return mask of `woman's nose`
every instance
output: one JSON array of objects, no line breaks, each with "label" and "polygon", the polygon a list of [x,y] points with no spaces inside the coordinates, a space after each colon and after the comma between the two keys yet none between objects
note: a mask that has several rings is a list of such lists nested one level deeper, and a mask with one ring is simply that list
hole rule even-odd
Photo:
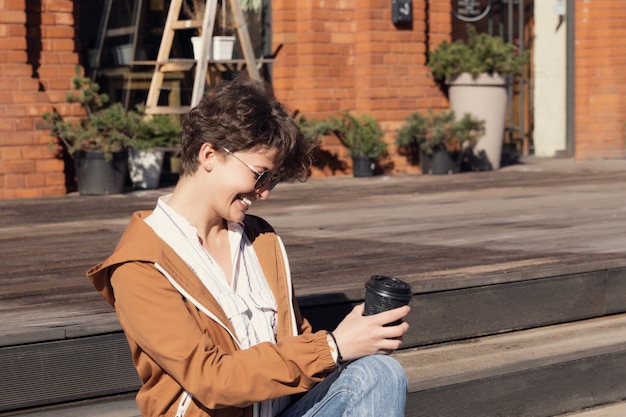
[{"label": "woman's nose", "polygon": [[265,200],[269,198],[270,190],[266,188],[263,188],[256,190],[257,198],[260,200]]}]

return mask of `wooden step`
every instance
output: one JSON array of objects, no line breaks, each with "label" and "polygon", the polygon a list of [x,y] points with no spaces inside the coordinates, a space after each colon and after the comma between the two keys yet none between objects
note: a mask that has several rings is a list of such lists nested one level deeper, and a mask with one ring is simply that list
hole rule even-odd
[{"label": "wooden step", "polygon": [[[623,206],[626,196],[626,170],[600,172],[591,170],[554,175],[544,171],[505,170],[449,176],[398,176],[361,179],[348,177],[314,178],[303,184],[282,184],[272,192],[272,199],[253,205],[253,213],[268,219],[284,240],[291,261],[294,285],[304,312],[317,328],[331,328],[340,316],[363,299],[365,281],[373,272],[401,277],[411,283],[415,293],[409,318],[412,328],[404,347],[426,349],[445,343],[471,344],[473,338],[624,312],[626,300],[626,267]],[[134,389],[136,378],[119,324],[110,306],[103,301],[84,277],[84,271],[110,254],[133,211],[153,208],[157,196],[170,190],[130,192],[123,195],[85,198],[74,194],[57,198],[3,201],[0,219],[0,277],[0,370],[0,411],[116,394]],[[106,366],[95,365],[88,355],[96,355]],[[5,388],[21,384],[9,397]],[[68,392],[50,391],[66,385]],[[52,385],[46,381],[52,374],[56,379]],[[114,375],[119,385],[109,385]],[[111,370],[113,361],[120,367]]]},{"label": "wooden step", "polygon": [[[448,280],[443,290],[432,283],[427,286],[432,292],[424,292],[423,282],[411,281],[417,293],[411,302],[412,310],[407,319],[412,329],[405,337],[404,348],[426,347],[443,342],[460,341],[462,347],[464,342],[478,337],[585,319],[619,311],[626,295],[618,284],[625,271],[612,264],[606,269],[588,270],[579,266],[570,270],[559,268],[561,275],[553,276],[554,270],[536,271],[529,277],[526,273],[512,273],[489,284],[487,276],[459,279],[455,288]],[[139,384],[125,339],[113,312],[108,308],[78,318],[75,311],[68,311],[67,320],[75,321],[78,325],[69,325],[57,316],[57,324],[46,331],[43,326],[25,333],[26,323],[17,334],[5,334],[2,338],[5,347],[0,348],[0,368],[5,370],[0,376],[0,386],[8,387],[7,395],[0,399],[0,411],[13,409],[22,406],[34,406],[122,393],[137,389]],[[316,293],[299,298],[303,315],[308,318],[316,329],[333,329],[339,320],[357,303],[363,302],[364,285],[356,281],[343,292],[326,292],[317,286]],[[18,309],[10,320],[19,322],[21,313]],[[416,354],[435,351],[417,349]],[[325,282],[325,288],[332,289],[332,282]],[[93,362],[93,356],[97,351],[98,362]]]},{"label": "wooden step", "polygon": [[[398,352],[394,355],[405,367],[409,381],[409,391],[406,416],[469,417],[513,416],[518,417],[547,417],[551,416],[604,417],[623,416],[626,405],[621,403],[595,408],[600,405],[620,401],[626,388],[626,314],[547,327]],[[104,400],[73,403],[58,407],[28,410],[13,414],[24,417],[75,417],[87,415],[94,417],[139,417],[132,396],[115,396]]]},{"label": "wooden step", "polygon": [[176,30],[193,29],[197,29],[202,27],[202,20],[179,20],[172,23],[172,29]]},{"label": "wooden step", "polygon": [[191,70],[195,65],[196,61],[194,59],[182,58],[175,59],[170,59],[164,62],[160,62],[160,70],[164,72],[182,72]]},{"label": "wooden step", "polygon": [[176,114],[181,115],[186,113],[190,110],[190,106],[154,106],[156,107],[146,108],[146,114],[153,115],[161,115]]},{"label": "wooden step", "polygon": [[124,36],[132,35],[136,32],[136,28],[131,26],[127,27],[121,27],[117,28],[109,29],[105,32],[105,36],[107,37],[111,37]]},{"label": "wooden step", "polygon": [[409,393],[406,416],[471,417],[511,416],[522,417],[553,416],[598,405],[621,401],[626,391],[626,314],[475,339],[470,341],[416,349],[401,352],[396,355],[406,369],[409,380]]},{"label": "wooden step", "polygon": [[135,401],[134,393],[124,395],[107,397],[94,400],[88,400],[66,403],[59,405],[28,409],[6,414],[0,413],[0,416],[41,417],[142,417]]},{"label": "wooden step", "polygon": [[133,365],[129,348],[122,332],[95,336],[6,347],[0,348],[0,384],[3,388],[0,398],[0,411],[55,404],[137,391],[141,384]]},{"label": "wooden step", "polygon": [[559,417],[622,417],[626,416],[626,402],[622,402],[614,403],[591,408],[586,408],[580,411],[577,411],[560,415]]},{"label": "wooden step", "polygon": [[[407,320],[411,326],[411,332],[405,338],[405,347],[422,346],[555,324],[564,323],[611,314],[626,312],[626,287],[624,283],[626,267],[621,260],[601,264],[592,263],[585,265],[552,265],[545,259],[529,259],[524,261],[490,265],[479,268],[462,268],[458,271],[447,270],[445,280],[437,272],[426,277],[409,274],[398,276],[411,284],[414,292],[411,302],[412,310]],[[324,286],[317,287],[316,294],[299,297],[303,315],[309,319],[315,328],[332,330],[355,304],[362,302],[364,297],[364,283],[355,276],[351,285],[342,284],[343,291],[334,291],[335,282],[326,282]],[[402,249],[402,245],[377,242],[378,255],[373,259],[387,259],[389,263],[394,261],[393,252]],[[350,247],[357,242],[344,241],[341,246],[349,253],[358,253],[359,249]]]}]

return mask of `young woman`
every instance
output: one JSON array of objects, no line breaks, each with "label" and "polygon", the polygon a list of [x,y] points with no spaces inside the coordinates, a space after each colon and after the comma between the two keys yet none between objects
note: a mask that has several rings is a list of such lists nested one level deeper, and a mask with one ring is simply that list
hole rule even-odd
[{"label": "young woman", "polygon": [[143,416],[258,416],[262,417],[329,416],[403,416],[407,381],[402,367],[387,354],[398,348],[409,325],[383,326],[408,315],[409,306],[371,316],[362,316],[363,305],[356,306],[333,332],[313,331],[307,321],[301,317],[293,291],[285,247],[270,225],[260,218],[245,214],[251,205],[266,199],[278,181],[306,180],[311,161],[311,148],[285,108],[273,97],[267,84],[245,78],[217,85],[182,120],[182,164],[180,178],[173,192],[159,199],[153,211],[134,213],[112,256],[87,272],[97,290],[113,305],[129,342],[135,366],[143,383],[136,399]]}]

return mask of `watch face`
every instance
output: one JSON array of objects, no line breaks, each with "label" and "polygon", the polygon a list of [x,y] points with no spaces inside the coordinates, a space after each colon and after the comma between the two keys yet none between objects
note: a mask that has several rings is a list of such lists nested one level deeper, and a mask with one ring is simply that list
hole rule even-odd
[{"label": "watch face", "polygon": [[455,0],[452,4],[452,13],[459,19],[468,22],[474,22],[482,19],[489,13],[492,4],[492,0]]}]

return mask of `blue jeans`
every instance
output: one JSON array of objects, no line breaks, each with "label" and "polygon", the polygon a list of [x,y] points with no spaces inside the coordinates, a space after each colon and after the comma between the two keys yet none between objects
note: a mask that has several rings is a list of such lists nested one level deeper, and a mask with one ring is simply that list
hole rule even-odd
[{"label": "blue jeans", "polygon": [[371,355],[348,363],[331,374],[282,413],[279,417],[377,417],[381,416],[390,417],[404,417],[407,388],[407,379],[403,368],[395,359],[384,355]]}]

